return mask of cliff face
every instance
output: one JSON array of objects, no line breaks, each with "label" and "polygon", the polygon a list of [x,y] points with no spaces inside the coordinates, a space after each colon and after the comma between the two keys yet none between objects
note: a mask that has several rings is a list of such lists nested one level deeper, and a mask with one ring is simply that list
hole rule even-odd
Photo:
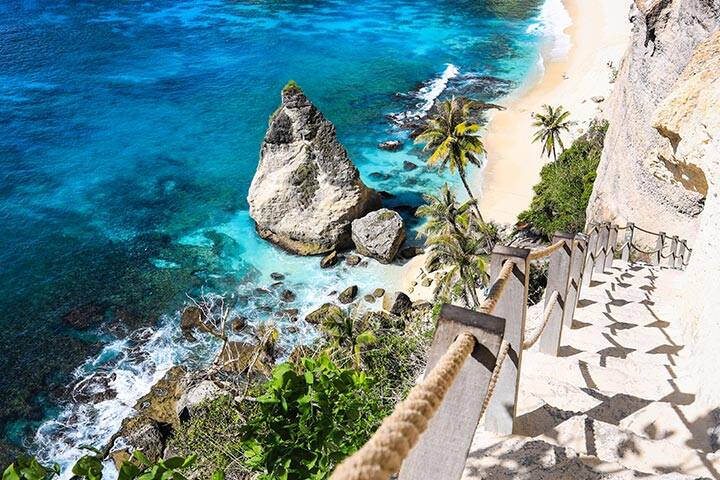
[{"label": "cliff face", "polygon": [[336,137],[335,128],[294,84],[283,88],[281,106],[273,115],[261,148],[260,161],[249,191],[250,216],[255,220],[258,233],[263,237],[292,252],[304,255],[318,254],[351,245],[350,222],[381,206],[379,194],[364,185],[357,169]]},{"label": "cliff face", "polygon": [[653,116],[660,105],[670,94],[692,57],[698,45],[720,28],[720,0],[636,0],[631,12],[633,38],[621,65],[615,87],[608,104],[609,128],[595,186],[587,212],[589,221],[613,220],[620,224],[630,221],[656,231],[664,230],[693,240],[698,227],[698,217],[703,210],[708,184],[706,172],[701,169],[696,158],[680,158],[667,149],[668,144],[676,141],[669,132],[654,127]]},{"label": "cliff face", "polygon": [[[718,347],[720,343],[720,297],[708,293],[718,291],[717,282],[720,269],[720,32],[716,32],[698,46],[692,58],[670,93],[653,115],[653,125],[667,141],[661,153],[678,162],[697,165],[704,173],[707,180],[707,196],[704,210],[699,217],[699,232],[692,244],[692,256],[682,285],[683,301],[692,350],[689,372],[701,379],[712,379],[716,377],[717,362],[720,358]],[[699,392],[701,399],[710,405],[720,404],[720,383],[713,381],[703,381]]]},{"label": "cliff face", "polygon": [[688,341],[691,352],[687,373],[700,379],[700,399],[711,405],[720,404],[720,384],[712,381],[720,355],[717,346],[720,342],[720,297],[711,293],[717,291],[717,273],[720,267],[720,0],[636,0],[632,11],[633,41],[624,59],[610,103],[609,119],[610,125],[594,189],[587,212],[590,221],[609,220],[622,224],[629,220],[643,227],[687,238],[693,251],[690,263],[679,284],[671,287],[677,299],[678,312],[687,327]]}]

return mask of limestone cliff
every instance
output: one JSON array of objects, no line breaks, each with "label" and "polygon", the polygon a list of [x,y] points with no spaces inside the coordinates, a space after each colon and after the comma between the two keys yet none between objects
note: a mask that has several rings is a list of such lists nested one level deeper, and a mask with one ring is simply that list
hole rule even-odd
[{"label": "limestone cliff", "polygon": [[608,104],[609,128],[595,186],[587,212],[589,221],[612,220],[620,224],[631,221],[655,231],[666,230],[692,240],[697,229],[698,217],[702,211],[708,186],[705,172],[700,168],[695,158],[679,158],[667,150],[669,133],[655,128],[652,119],[657,108],[668,96],[689,62],[697,46],[720,27],[720,0],[636,0],[631,12],[633,38],[621,65],[615,87]]},{"label": "limestone cliff", "polygon": [[[715,378],[720,340],[720,300],[717,283],[720,268],[720,32],[716,32],[698,46],[691,60],[671,91],[653,115],[653,125],[667,141],[660,153],[678,163],[695,165],[704,173],[707,180],[707,195],[704,209],[699,218],[699,232],[692,244],[693,250],[690,264],[682,284],[684,314],[691,340],[692,355],[689,372],[707,380]],[[699,393],[702,400],[711,405],[720,404],[720,384],[715,381],[702,381]]]},{"label": "limestone cliff", "polygon": [[272,117],[261,148],[260,161],[249,191],[248,199],[251,217],[255,220],[258,233],[263,237],[292,252],[304,255],[318,254],[351,245],[350,222],[381,206],[379,194],[364,185],[357,169],[336,137],[335,128],[308,99],[298,86],[290,84],[282,90],[282,103]]}]

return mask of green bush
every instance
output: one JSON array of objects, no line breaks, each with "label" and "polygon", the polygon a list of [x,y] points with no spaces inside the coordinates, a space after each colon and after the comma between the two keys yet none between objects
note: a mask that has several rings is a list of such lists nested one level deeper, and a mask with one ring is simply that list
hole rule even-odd
[{"label": "green bush", "polygon": [[[195,460],[196,456],[182,457],[174,457],[152,463],[141,452],[135,451],[132,458],[134,462],[126,461],[122,464],[118,474],[117,480],[187,480],[179,471],[191,467]],[[28,457],[18,459],[3,472],[2,480],[48,480],[60,474],[60,469],[58,465],[48,466],[41,465],[35,458]],[[87,448],[95,453],[81,457],[72,468],[73,480],[102,480],[103,476],[102,453],[94,449]],[[218,471],[212,475],[212,480],[225,480],[224,472]]]},{"label": "green bush", "polygon": [[359,448],[371,435],[380,419],[376,401],[373,397],[369,381],[365,373],[337,367],[326,354],[322,354],[316,359],[304,358],[302,365],[282,364],[274,369],[271,380],[264,386],[264,394],[257,398],[258,408],[248,420],[246,430],[248,440],[244,443],[247,465],[264,473],[259,478],[268,480],[303,479],[321,480],[325,478],[336,464]]},{"label": "green bush", "polygon": [[593,122],[587,133],[579,138],[559,156],[557,161],[543,166],[541,173],[541,180],[534,188],[535,195],[528,210],[521,213],[518,218],[518,223],[525,224],[549,239],[557,231],[572,233],[582,232],[586,221],[585,213],[592,190],[603,146],[604,137],[607,130],[607,122]]}]

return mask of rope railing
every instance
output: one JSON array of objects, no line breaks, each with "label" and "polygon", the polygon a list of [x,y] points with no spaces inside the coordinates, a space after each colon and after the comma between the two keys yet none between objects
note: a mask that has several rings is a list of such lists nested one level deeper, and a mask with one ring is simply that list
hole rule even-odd
[{"label": "rope railing", "polygon": [[529,261],[535,260],[546,257],[550,255],[556,251],[564,245],[564,241],[559,241],[544,248],[531,251],[528,257]]},{"label": "rope railing", "polygon": [[552,293],[544,310],[543,315],[543,321],[540,327],[533,337],[524,341],[522,345],[523,349],[528,349],[534,346],[541,337],[548,323],[552,313],[558,301],[559,294],[555,289]]},{"label": "rope railing", "polygon": [[[403,461],[414,446],[438,409],[476,343],[475,337],[469,333],[463,333],[458,336],[435,366],[421,383],[412,388],[406,399],[399,403],[364,446],[338,466],[331,476],[331,480],[387,480],[389,476],[399,471]],[[506,261],[489,291],[487,297],[479,309],[480,313],[492,314],[514,268],[514,262]],[[481,417],[485,414],[499,377],[500,370],[509,350],[509,343],[503,341],[499,351],[481,411]]]},{"label": "rope railing", "polygon": [[495,390],[503,364],[506,358],[510,348],[510,343],[504,340],[499,351],[493,371],[488,385],[488,389],[482,404],[480,414],[480,421],[483,420]]},{"label": "rope railing", "polygon": [[650,251],[646,251],[638,247],[634,244],[630,244],[630,247],[640,253],[648,255],[654,255],[661,251],[659,250],[661,249],[657,249]]},{"label": "rope railing", "polygon": [[331,476],[331,480],[386,480],[400,469],[402,462],[417,442],[433,416],[439,408],[447,392],[460,371],[466,359],[476,344],[475,337],[468,333],[462,333],[451,345],[422,383],[412,388],[406,399],[400,402],[363,447],[337,467]]},{"label": "rope railing", "polygon": [[[411,389],[406,399],[397,404],[364,446],[337,467],[330,478],[334,480],[386,480],[399,471],[401,479],[416,478],[430,468],[446,474],[448,468],[456,473],[448,476],[454,478],[460,473],[448,465],[461,466],[476,427],[476,420],[484,422],[486,429],[501,434],[511,434],[517,411],[517,384],[520,374],[522,352],[538,344],[541,353],[557,355],[563,328],[569,328],[581,288],[592,280],[593,270],[602,273],[612,266],[614,252],[622,251],[623,260],[628,262],[631,249],[646,255],[656,255],[655,262],[662,258],[675,257],[668,265],[688,265],[690,251],[685,240],[654,233],[629,223],[624,228],[604,223],[591,226],[588,236],[557,233],[552,244],[535,250],[499,247],[493,251],[492,268],[497,274],[482,303],[473,315],[484,314],[492,317],[462,320],[462,315],[441,317],[434,341],[432,359],[439,358],[420,383]],[[547,299],[539,328],[531,333],[524,330],[527,307],[527,292],[530,261],[551,256],[548,271]],[[497,353],[492,371],[482,362],[469,362],[468,357],[478,344]],[[658,236],[658,249],[647,251],[634,244],[633,235],[635,230]],[[453,438],[460,442],[455,450],[444,451],[450,428],[464,433]],[[456,410],[469,402],[474,406],[466,423],[455,415]],[[427,429],[434,416],[441,427],[434,424],[420,443],[421,436]],[[618,230],[626,230],[625,239],[618,247],[617,234]],[[665,255],[664,238],[673,239],[669,254]],[[515,355],[511,363],[505,362],[512,348]],[[476,401],[485,391],[480,406]],[[491,401],[500,394],[499,402]],[[461,312],[467,309],[452,307]]]}]

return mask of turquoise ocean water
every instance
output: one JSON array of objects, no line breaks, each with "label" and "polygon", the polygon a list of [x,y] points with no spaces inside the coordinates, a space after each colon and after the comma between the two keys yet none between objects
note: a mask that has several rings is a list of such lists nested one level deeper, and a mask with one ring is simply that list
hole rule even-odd
[{"label": "turquoise ocean water", "polygon": [[[557,0],[377,1],[123,1],[0,1],[0,434],[0,453],[21,445],[66,463],[78,455],[78,444],[104,445],[137,400],[172,364],[202,365],[213,347],[210,343],[188,344],[179,336],[177,313],[189,295],[214,292],[234,297],[235,309],[256,324],[274,316],[267,309],[278,304],[269,274],[275,271],[287,274],[286,286],[298,294],[290,306],[305,312],[351,283],[366,289],[392,285],[393,268],[372,263],[364,268],[319,270],[318,259],[293,257],[258,239],[248,215],[246,197],[269,116],[278,105],[281,86],[294,78],[332,122],[367,184],[396,195],[388,204],[404,213],[411,227],[416,226],[410,215],[425,193],[448,179],[422,168],[406,172],[402,161],[423,162],[409,142],[401,153],[379,151],[377,142],[408,137],[392,118],[422,115],[435,98],[461,93],[485,100],[497,100],[538,71],[541,46],[557,40]],[[286,346],[312,338],[313,331],[300,323],[300,332],[287,332],[287,322],[279,320]]]}]

